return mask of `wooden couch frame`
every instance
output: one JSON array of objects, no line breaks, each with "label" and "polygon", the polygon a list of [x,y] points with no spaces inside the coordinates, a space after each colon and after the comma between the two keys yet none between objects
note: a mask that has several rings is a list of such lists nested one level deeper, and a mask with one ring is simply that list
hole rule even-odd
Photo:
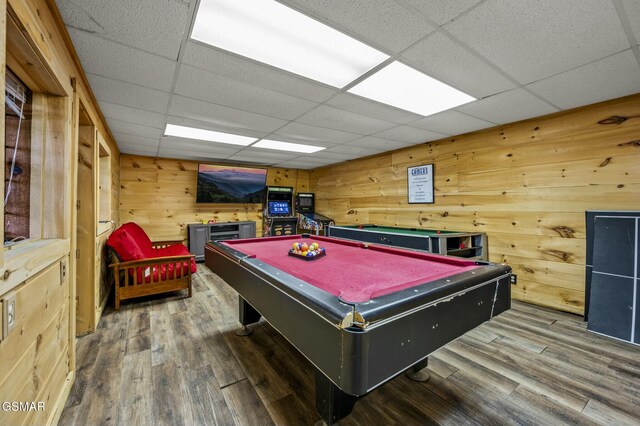
[{"label": "wooden couch frame", "polygon": [[[115,289],[115,310],[120,310],[120,301],[128,299],[186,289],[188,290],[188,297],[192,297],[192,280],[191,263],[195,256],[191,255],[158,257],[124,262],[118,260],[117,256],[113,256],[114,261],[110,266],[113,270]],[[181,240],[176,241],[164,241],[152,242],[152,248],[157,249],[176,244],[182,244]],[[153,271],[155,267],[158,271],[156,280],[152,272],[147,278],[142,274],[142,281],[138,283],[138,269]],[[168,278],[169,265],[173,265],[174,278]],[[160,272],[164,264],[167,279],[163,280]],[[183,267],[186,262],[187,268]]]}]

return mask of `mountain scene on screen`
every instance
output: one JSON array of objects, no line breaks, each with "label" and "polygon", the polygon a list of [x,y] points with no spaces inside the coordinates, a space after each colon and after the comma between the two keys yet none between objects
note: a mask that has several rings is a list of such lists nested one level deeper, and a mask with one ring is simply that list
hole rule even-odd
[{"label": "mountain scene on screen", "polygon": [[226,168],[222,169],[218,169],[199,171],[197,182],[197,197],[196,201],[200,203],[262,203],[264,189],[266,178],[266,170],[262,173],[258,173],[254,170],[250,170],[235,168]]}]

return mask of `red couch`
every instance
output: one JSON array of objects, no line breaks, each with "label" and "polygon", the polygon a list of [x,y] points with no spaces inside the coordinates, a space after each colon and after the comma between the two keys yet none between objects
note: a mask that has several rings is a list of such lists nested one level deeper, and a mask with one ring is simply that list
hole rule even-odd
[{"label": "red couch", "polygon": [[115,285],[115,309],[119,310],[121,300],[184,289],[188,289],[188,297],[192,296],[191,274],[196,272],[197,268],[195,258],[180,241],[168,241],[152,242],[142,228],[134,223],[130,222],[122,225],[112,233],[107,241],[107,245],[114,251],[116,260],[110,266],[113,270]]}]

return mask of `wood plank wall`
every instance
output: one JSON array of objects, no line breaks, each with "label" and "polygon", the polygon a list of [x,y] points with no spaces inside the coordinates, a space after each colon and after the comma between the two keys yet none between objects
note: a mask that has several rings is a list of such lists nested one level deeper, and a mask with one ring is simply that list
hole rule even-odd
[{"label": "wood plank wall", "polygon": [[[15,291],[16,299],[18,328],[13,331],[3,343],[0,361],[0,401],[44,402],[44,410],[19,411],[10,411],[0,410],[0,424],[7,425],[27,424],[40,425],[52,420],[53,412],[61,397],[60,391],[63,387],[69,370],[70,344],[68,333],[69,321],[69,285],[68,274],[64,282],[60,281],[60,262],[53,264],[35,277],[28,280]],[[68,256],[62,260],[68,265]]]},{"label": "wood plank wall", "polygon": [[[120,161],[120,223],[135,222],[144,228],[152,240],[162,240],[187,239],[187,224],[192,223],[199,223],[213,219],[219,222],[252,220],[257,222],[257,236],[262,236],[262,213],[260,204],[196,204],[196,183],[198,162],[127,155],[122,154]],[[304,170],[273,168],[268,168],[267,177],[267,185],[290,186],[297,192],[308,191],[308,172]]]},{"label": "wood plank wall", "polygon": [[[455,137],[311,171],[309,181],[310,191],[316,193],[318,211],[335,219],[337,224],[371,223],[375,224],[466,231],[482,231],[488,234],[490,260],[510,264],[518,276],[518,284],[512,288],[515,299],[581,314],[584,308],[585,210],[640,210],[640,94],[564,112]],[[435,204],[407,204],[407,166],[435,164]]]},{"label": "wood plank wall", "polygon": [[[0,82],[4,82],[5,65],[9,66],[33,91],[34,114],[31,129],[32,157],[32,170],[43,176],[38,183],[32,183],[31,234],[42,238],[0,250],[0,299],[15,291],[16,299],[16,327],[0,344],[0,396],[2,401],[45,401],[45,411],[0,412],[0,424],[56,424],[74,380],[75,368],[75,306],[76,179],[78,107],[81,101],[90,119],[104,135],[111,149],[114,185],[112,210],[117,220],[119,151],[95,100],[58,11],[54,0],[0,0]],[[4,112],[0,116],[0,134],[4,134]],[[5,156],[2,148],[0,157]]]}]

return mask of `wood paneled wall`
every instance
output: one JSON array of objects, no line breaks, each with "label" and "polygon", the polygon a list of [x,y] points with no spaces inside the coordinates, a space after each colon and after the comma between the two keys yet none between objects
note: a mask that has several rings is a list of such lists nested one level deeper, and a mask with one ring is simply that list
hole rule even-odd
[{"label": "wood paneled wall", "polygon": [[[187,224],[192,223],[201,223],[212,219],[218,222],[252,220],[257,222],[257,234],[261,237],[262,225],[262,213],[260,204],[196,204],[196,183],[198,162],[126,155],[122,155],[120,161],[120,223],[132,221],[143,227],[153,240],[162,240],[187,239]],[[297,192],[308,191],[308,172],[304,170],[273,168],[268,168],[267,177],[267,185],[290,186]]]},{"label": "wood paneled wall", "polygon": [[[31,171],[30,232],[32,239],[0,250],[0,300],[16,294],[16,327],[0,344],[0,400],[8,402],[45,402],[44,411],[0,411],[0,424],[56,424],[75,378],[75,285],[77,141],[79,113],[79,103],[83,104],[90,119],[104,135],[111,150],[113,170],[118,170],[119,152],[92,93],[54,0],[0,0],[0,83],[4,84],[5,65],[9,67],[33,92],[33,111],[31,129]],[[0,134],[4,134],[4,104],[0,109]],[[113,176],[116,190],[112,195],[117,202],[119,185],[116,172]],[[5,157],[3,148],[0,157]]]},{"label": "wood paneled wall", "polygon": [[[515,299],[581,314],[584,308],[585,210],[638,210],[640,206],[640,94],[577,109],[438,141],[311,171],[309,181],[310,191],[316,193],[318,211],[335,219],[337,224],[366,223],[464,231],[482,231],[488,234],[490,260],[509,264],[518,276],[518,284],[512,288]],[[409,204],[407,200],[407,166],[435,164],[435,204]]]},{"label": "wood paneled wall", "polygon": [[[29,424],[34,425],[43,425],[52,420],[56,406],[65,404],[66,395],[59,393],[64,386],[70,366],[69,315],[69,281],[68,276],[61,282],[61,262],[55,262],[35,277],[28,280],[15,290],[18,326],[3,343],[0,359],[0,400],[4,402],[42,402],[44,409],[25,411],[0,410],[0,424],[7,425]],[[61,260],[68,266],[68,256]]]}]

